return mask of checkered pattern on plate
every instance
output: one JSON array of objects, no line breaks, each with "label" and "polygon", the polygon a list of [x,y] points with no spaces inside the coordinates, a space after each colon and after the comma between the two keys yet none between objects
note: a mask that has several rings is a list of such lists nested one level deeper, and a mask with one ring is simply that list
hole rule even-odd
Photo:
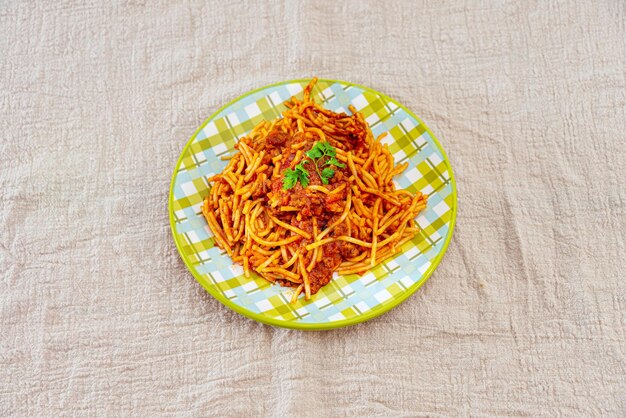
[{"label": "checkered pattern on plate", "polygon": [[289,303],[293,290],[272,285],[259,278],[246,279],[240,266],[234,265],[229,257],[215,245],[211,232],[201,214],[200,204],[209,191],[206,178],[221,171],[227,164],[219,158],[231,152],[237,139],[248,133],[261,120],[270,120],[280,116],[285,107],[282,103],[293,95],[300,96],[308,80],[298,80],[263,88],[240,98],[220,110],[201,127],[185,149],[173,178],[170,208],[173,232],[183,259],[196,278],[225,304],[246,315],[279,325],[297,328],[300,323],[325,327],[360,322],[359,317],[370,316],[377,311],[384,312],[417,288],[424,281],[443,251],[454,220],[456,202],[453,182],[445,155],[424,125],[406,109],[387,97],[367,88],[343,82],[319,80],[313,91],[314,97],[326,107],[336,112],[347,111],[349,103],[363,113],[375,136],[387,131],[386,142],[397,163],[409,161],[408,169],[395,179],[397,186],[413,191],[419,190],[429,196],[428,206],[417,218],[421,231],[414,239],[404,245],[400,254],[379,265],[363,276],[349,275],[335,278],[308,302],[302,298],[294,305]]}]

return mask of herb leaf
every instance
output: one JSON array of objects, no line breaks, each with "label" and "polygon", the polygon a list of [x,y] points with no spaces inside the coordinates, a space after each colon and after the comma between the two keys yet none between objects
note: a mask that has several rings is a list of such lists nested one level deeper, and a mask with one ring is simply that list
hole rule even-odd
[{"label": "herb leaf", "polygon": [[310,150],[306,152],[306,155],[310,158],[314,160],[319,158],[323,156],[323,152],[318,146],[319,143],[316,143]]},{"label": "herb leaf", "polygon": [[323,184],[328,184],[330,179],[334,176],[335,170],[331,168],[327,167],[322,170],[321,175],[320,177]]},{"label": "herb leaf", "polygon": [[323,153],[325,156],[334,157],[336,154],[336,149],[329,144],[331,143],[325,142],[320,142],[322,143],[318,143],[315,145],[319,144],[320,148],[321,148]]},{"label": "herb leaf", "polygon": [[301,176],[299,180],[303,188],[306,188],[308,185],[310,181],[308,172],[307,171],[306,175]]},{"label": "herb leaf", "polygon": [[291,169],[287,169],[284,173],[283,184],[283,188],[284,190],[288,190],[294,187],[298,180],[298,175],[296,171]]},{"label": "herb leaf", "polygon": [[[288,190],[294,187],[299,180],[304,189],[310,184],[310,174],[305,166],[312,161],[314,168],[323,184],[329,184],[330,179],[334,176],[335,172],[333,168],[326,166],[334,166],[340,168],[345,167],[345,164],[340,162],[336,159],[336,149],[328,142],[316,142],[310,150],[305,153],[308,158],[296,165],[294,169],[288,169],[284,170],[283,187],[284,190]],[[326,163],[321,159],[328,156]],[[326,167],[321,170],[322,167]]]},{"label": "herb leaf", "polygon": [[307,176],[308,176],[309,173],[308,172],[304,166],[307,161],[308,163],[308,160],[303,161],[295,166],[295,171],[299,173],[301,173]]},{"label": "herb leaf", "polygon": [[333,165],[340,168],[344,168],[345,166],[345,164],[338,161],[335,157],[332,157],[328,159],[324,165],[324,166],[329,165]]}]

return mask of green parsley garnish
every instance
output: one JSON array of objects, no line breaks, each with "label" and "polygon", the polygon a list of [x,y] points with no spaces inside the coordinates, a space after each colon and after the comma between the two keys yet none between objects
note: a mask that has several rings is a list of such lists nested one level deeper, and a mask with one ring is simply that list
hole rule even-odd
[{"label": "green parsley garnish", "polygon": [[336,149],[327,142],[316,142],[312,148],[304,154],[310,159],[304,160],[294,167],[296,168],[284,170],[283,189],[286,190],[292,189],[299,180],[303,188],[307,187],[309,183],[309,173],[305,166],[313,162],[314,168],[323,184],[328,184],[330,179],[334,176],[335,171],[331,166],[342,168],[346,165],[336,160]]},{"label": "green parsley garnish", "polygon": [[283,189],[288,190],[294,187],[299,180],[303,187],[307,187],[309,183],[309,173],[304,167],[302,161],[300,164],[296,165],[295,170],[290,169],[286,169],[284,173],[283,184]]}]

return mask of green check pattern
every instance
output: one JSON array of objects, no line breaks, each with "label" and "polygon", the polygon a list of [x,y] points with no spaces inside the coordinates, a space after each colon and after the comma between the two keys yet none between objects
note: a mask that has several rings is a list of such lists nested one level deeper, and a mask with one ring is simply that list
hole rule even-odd
[{"label": "green check pattern", "polygon": [[259,278],[245,279],[241,266],[233,264],[225,252],[216,247],[210,230],[201,214],[200,206],[209,189],[206,178],[221,171],[227,164],[219,158],[231,152],[236,141],[261,121],[279,117],[286,108],[282,103],[293,95],[300,95],[309,80],[299,80],[270,86],[241,97],[214,114],[198,131],[185,148],[174,173],[169,207],[175,241],[186,265],[201,284],[227,306],[255,319],[285,327],[327,327],[347,325],[386,311],[412,293],[426,280],[440,259],[450,235],[456,213],[456,195],[450,167],[444,153],[425,125],[398,103],[375,91],[348,83],[328,80],[319,80],[312,93],[326,107],[336,112],[347,111],[350,104],[363,113],[375,136],[387,131],[386,142],[397,163],[408,161],[410,167],[395,179],[397,186],[414,192],[419,190],[429,196],[428,206],[416,219],[422,230],[414,239],[404,245],[400,254],[376,267],[364,275],[337,276],[308,302],[301,298],[294,306],[290,302],[293,290],[273,285]]}]

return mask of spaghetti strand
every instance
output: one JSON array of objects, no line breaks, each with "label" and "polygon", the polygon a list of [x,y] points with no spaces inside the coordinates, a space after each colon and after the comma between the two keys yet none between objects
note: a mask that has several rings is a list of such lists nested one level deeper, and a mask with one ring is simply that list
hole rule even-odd
[{"label": "spaghetti strand", "polygon": [[[201,211],[213,235],[216,245],[226,252],[234,262],[243,265],[245,277],[250,277],[254,271],[268,281],[294,288],[290,303],[298,303],[300,293],[307,301],[324,285],[330,281],[334,271],[343,274],[363,273],[400,251],[401,246],[413,238],[420,230],[414,218],[427,206],[427,196],[396,188],[393,178],[408,168],[408,161],[396,165],[386,143],[381,142],[386,133],[375,138],[362,113],[348,105],[350,114],[332,112],[314,101],[313,89],[316,77],[305,88],[301,99],[294,97],[287,101],[281,118],[259,123],[235,144],[235,152],[221,159],[228,161],[223,171],[208,178],[210,188],[201,205]],[[288,181],[286,171],[291,173]]]}]

